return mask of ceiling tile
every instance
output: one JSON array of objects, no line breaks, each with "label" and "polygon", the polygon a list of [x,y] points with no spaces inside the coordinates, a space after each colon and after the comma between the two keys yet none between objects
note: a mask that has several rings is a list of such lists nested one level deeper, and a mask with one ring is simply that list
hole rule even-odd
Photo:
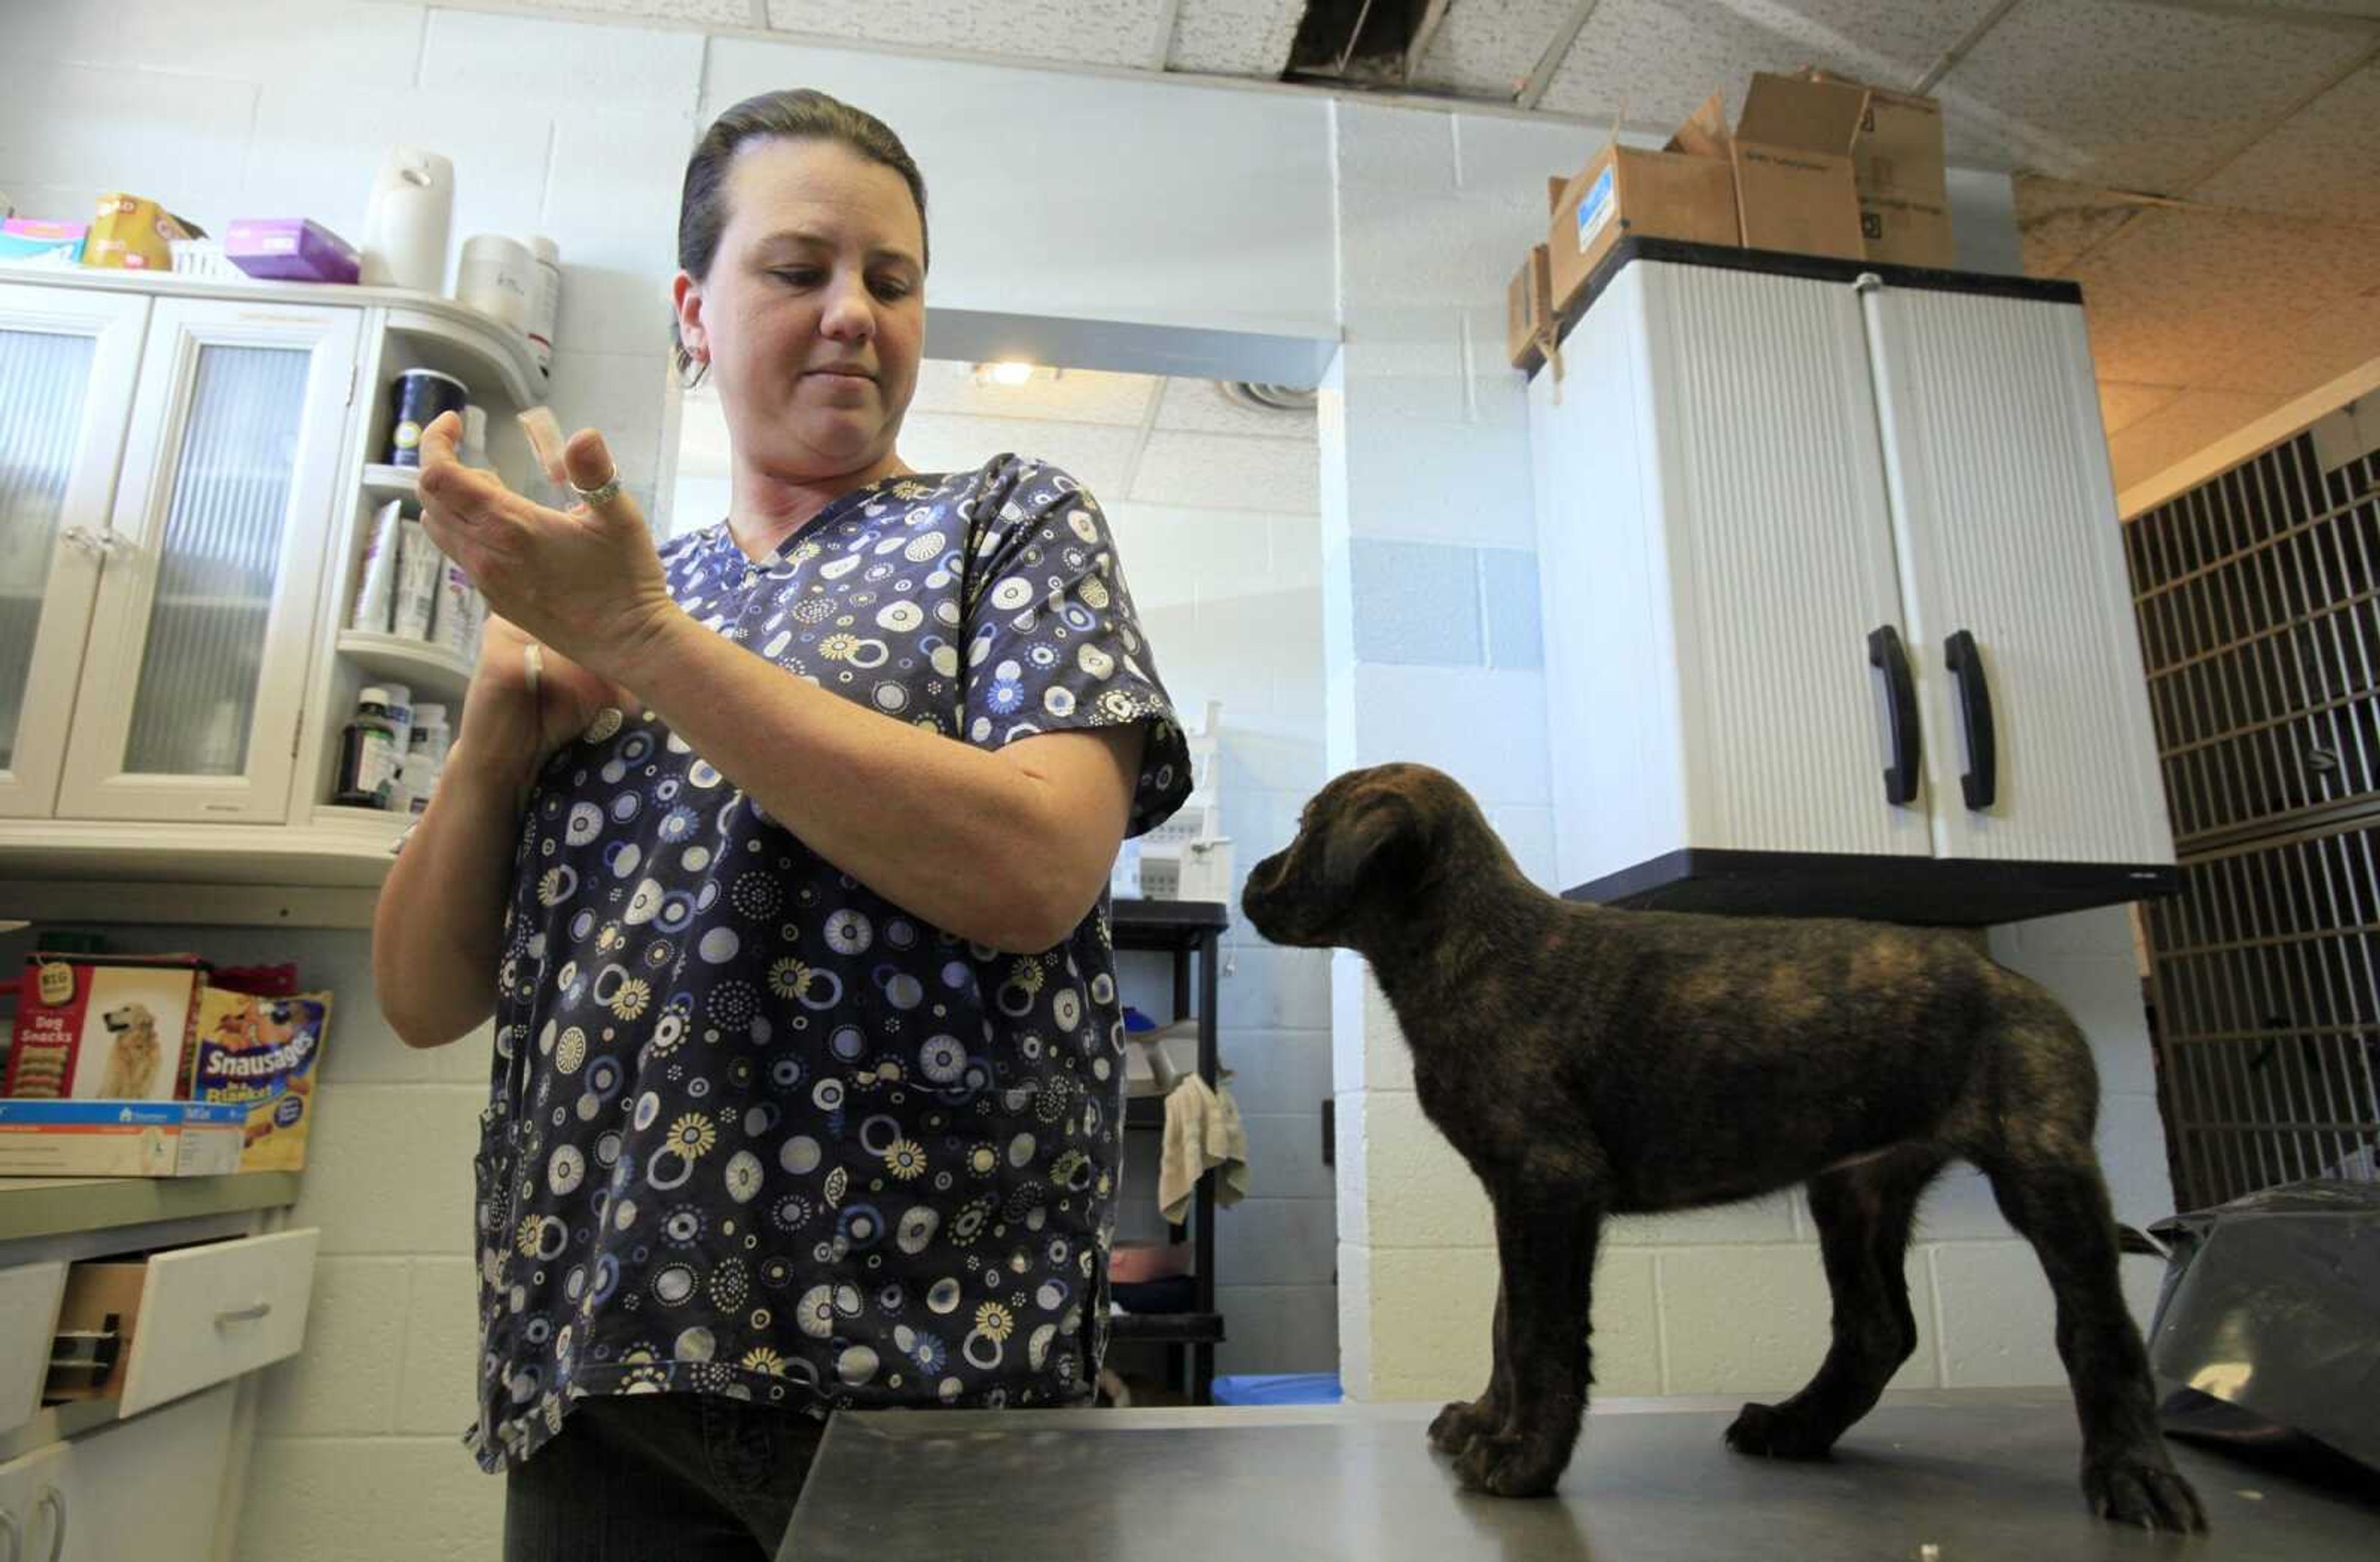
[{"label": "ceiling tile", "polygon": [[2380,224],[2380,66],[2367,66],[2319,97],[2192,192],[2192,200],[2261,210]]},{"label": "ceiling tile", "polygon": [[751,0],[519,0],[525,6],[538,10],[686,20],[732,26],[749,26],[755,18]]},{"label": "ceiling tile", "polygon": [[912,412],[905,420],[899,439],[900,455],[915,469],[928,473],[974,470],[997,454],[1013,453],[1058,466],[1096,495],[1122,493],[1138,430],[1112,426]]},{"label": "ceiling tile", "polygon": [[2155,191],[2173,191],[2227,153],[2235,150],[2370,45],[2361,30],[2252,18],[2125,0],[2060,0],[2017,6],[1937,89],[1945,104],[1952,162],[1984,166],[2012,167]]},{"label": "ceiling tile", "polygon": [[2299,327],[2380,286],[2380,251],[2369,229],[2233,213],[2158,209],[2145,212],[2071,272],[2084,290],[2095,358],[2101,375],[2122,382],[2293,393],[2309,387],[2305,361]]},{"label": "ceiling tile", "polygon": [[1149,401],[1161,382],[1155,376],[1069,369],[1053,378],[1040,372],[1022,386],[978,385],[970,364],[945,360],[928,360],[920,364],[918,381],[911,403],[913,411],[973,415],[1031,421],[1053,421],[1137,427],[1147,416]]},{"label": "ceiling tile", "polygon": [[2277,394],[2196,389],[2186,391],[2160,410],[2109,439],[2109,451],[2116,489],[2120,493],[2194,454],[2275,408],[2285,398]]},{"label": "ceiling tile", "polygon": [[1317,439],[1317,416],[1310,410],[1302,413],[1259,411],[1227,398],[1216,383],[1177,378],[1165,380],[1155,428],[1168,432],[1233,433],[1256,437],[1301,441],[1311,446]]},{"label": "ceiling tile", "polygon": [[2185,387],[2103,381],[2098,387],[2105,433],[2111,437],[2161,410],[2186,393]]},{"label": "ceiling tile", "polygon": [[1576,11],[1580,0],[1508,0],[1495,4],[1465,4],[1455,1],[1415,76],[1415,84],[1447,90],[1469,96],[1511,98],[1567,19]]},{"label": "ceiling tile", "polygon": [[1182,0],[1167,61],[1171,70],[1277,78],[1285,67],[1305,0]]},{"label": "ceiling tile", "polygon": [[1135,502],[1281,513],[1312,514],[1319,509],[1319,464],[1315,448],[1300,442],[1216,434],[1160,432],[1149,436],[1130,496]]},{"label": "ceiling tile", "polygon": [[2014,198],[2026,273],[2037,276],[2062,275],[2079,257],[2093,250],[2146,208],[2137,201],[2120,199],[2098,185],[2079,184],[2035,175],[2021,175],[2014,179]]},{"label": "ceiling tile", "polygon": [[1788,73],[1810,65],[1888,86],[1912,83],[1988,10],[1994,0],[1600,0],[1554,79],[1542,105],[1547,109],[1601,117],[1624,111],[1630,125],[1669,127],[1682,120],[1715,91],[1726,92],[1730,117],[1740,109],[1749,75],[1757,70]]},{"label": "ceiling tile", "polygon": [[946,0],[767,0],[771,27],[823,39],[900,44],[911,48],[943,49],[1027,63],[1147,67],[1156,55],[1161,0],[1002,0],[999,5],[951,4]]}]

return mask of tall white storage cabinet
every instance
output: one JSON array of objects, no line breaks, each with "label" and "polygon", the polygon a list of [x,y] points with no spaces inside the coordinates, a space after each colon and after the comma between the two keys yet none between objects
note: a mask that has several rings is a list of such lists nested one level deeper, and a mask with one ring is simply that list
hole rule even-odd
[{"label": "tall white storage cabinet", "polygon": [[1530,393],[1560,873],[1579,898],[1674,909],[1823,912],[1924,921],[1987,922],[2142,897],[2171,887],[2173,858],[2079,296],[2069,287],[1630,239],[1614,250],[1563,346],[1563,374],[1538,373]]}]

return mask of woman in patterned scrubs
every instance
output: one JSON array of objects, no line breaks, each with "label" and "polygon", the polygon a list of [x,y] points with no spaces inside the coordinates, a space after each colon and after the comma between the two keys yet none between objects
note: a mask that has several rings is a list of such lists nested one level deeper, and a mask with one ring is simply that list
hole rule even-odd
[{"label": "woman in patterned scrubs", "polygon": [[894,447],[919,360],[928,253],[923,178],[884,125],[817,92],[779,92],[738,104],[709,129],[686,171],[674,298],[682,355],[716,380],[735,447],[729,516],[657,549],[593,430],[569,442],[570,511],[543,508],[455,461],[452,418],[427,431],[420,486],[426,524],[496,609],[441,786],[387,880],[375,921],[375,985],[392,1026],[412,1045],[443,1045],[494,1017],[493,1069],[476,1165],[480,1408],[466,1440],[486,1469],[507,1471],[506,1557],[752,1557],[775,1552],[826,1414],[836,1408],[1056,1406],[1087,1401],[1105,1339],[1105,1267],[1119,1168],[1121,1018],[1103,887],[1121,838],[1161,821],[1187,793],[1186,756],[1098,505],[1062,470],[1012,454],[956,474],[913,473]]}]

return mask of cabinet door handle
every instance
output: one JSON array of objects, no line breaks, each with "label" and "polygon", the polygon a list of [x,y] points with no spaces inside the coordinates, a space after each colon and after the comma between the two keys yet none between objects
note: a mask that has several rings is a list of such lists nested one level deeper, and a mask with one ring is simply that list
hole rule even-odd
[{"label": "cabinet door handle", "polygon": [[46,1562],[59,1562],[63,1555],[67,1528],[67,1506],[65,1496],[55,1485],[45,1483],[37,1499],[36,1509],[48,1508],[54,1513],[55,1520]]},{"label": "cabinet door handle", "polygon": [[1868,638],[1868,658],[1870,665],[1883,672],[1888,698],[1888,711],[1893,762],[1883,773],[1886,800],[1894,806],[1908,805],[1916,799],[1921,763],[1921,733],[1913,679],[1905,647],[1896,627],[1887,623],[1872,631]]},{"label": "cabinet door handle", "polygon": [[272,1310],[271,1300],[260,1300],[246,1308],[219,1312],[214,1315],[214,1324],[219,1330],[234,1324],[259,1320],[268,1315]]},{"label": "cabinet door handle", "polygon": [[1945,641],[1945,661],[1949,671],[1957,680],[1969,769],[1961,775],[1963,798],[1966,808],[1976,812],[1993,807],[1997,794],[1997,750],[1995,719],[1992,699],[1980,648],[1971,632],[1962,628]]}]

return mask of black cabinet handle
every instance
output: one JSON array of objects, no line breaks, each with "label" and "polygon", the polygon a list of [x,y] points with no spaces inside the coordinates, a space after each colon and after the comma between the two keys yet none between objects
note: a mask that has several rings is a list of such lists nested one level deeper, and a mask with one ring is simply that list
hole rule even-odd
[{"label": "black cabinet handle", "polygon": [[1887,802],[1896,806],[1912,803],[1917,794],[1921,762],[1921,738],[1914,685],[1906,649],[1896,628],[1889,624],[1875,628],[1868,637],[1869,663],[1885,676],[1893,763],[1883,772]]},{"label": "black cabinet handle", "polygon": [[1965,807],[1978,812],[1992,807],[1997,796],[1997,746],[1993,702],[1980,649],[1972,633],[1962,628],[1945,641],[1945,660],[1948,670],[1957,680],[1969,768],[1961,778]]}]

